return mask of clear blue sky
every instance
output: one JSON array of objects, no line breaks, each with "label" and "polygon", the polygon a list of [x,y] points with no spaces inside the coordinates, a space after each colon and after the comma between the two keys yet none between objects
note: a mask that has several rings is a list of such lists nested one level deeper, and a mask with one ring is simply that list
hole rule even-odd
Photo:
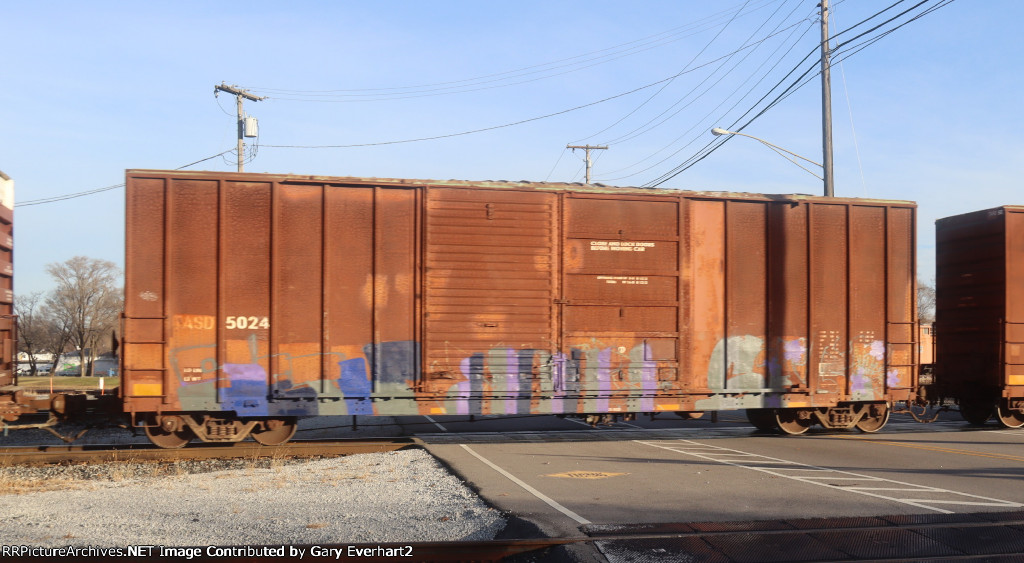
[{"label": "clear blue sky", "polygon": [[[245,107],[260,122],[260,148],[246,171],[349,176],[483,180],[580,181],[583,154],[566,152],[566,143],[610,144],[595,162],[595,181],[630,187],[658,180],[712,141],[711,126],[731,127],[783,79],[819,42],[815,0],[622,1],[562,2],[549,0],[510,2],[100,2],[3,2],[0,7],[5,39],[0,59],[0,169],[14,179],[18,203],[119,184],[127,168],[176,168],[235,147],[234,98],[212,94],[222,80],[271,98]],[[836,195],[918,201],[920,278],[934,276],[933,223],[939,217],[1024,201],[1018,186],[1024,162],[1020,108],[1020,31],[1024,2],[958,0],[865,47],[832,69]],[[51,288],[43,267],[79,254],[123,263],[123,189],[16,210],[16,293]],[[820,194],[821,182],[753,140],[736,137],[697,164],[661,184],[668,189]],[[747,126],[744,131],[821,162],[820,85],[815,79]],[[431,137],[497,126],[555,113],[619,95],[679,74],[675,79],[561,115],[480,133],[429,141],[356,148],[279,148],[271,145],[349,145]],[[845,0],[833,3],[833,33],[840,33],[896,1]],[[194,165],[191,170],[235,170],[231,154]],[[944,1],[932,0],[863,39],[873,37]],[[918,0],[899,3],[887,16],[912,7]],[[838,37],[841,42],[872,26],[864,25]]]}]

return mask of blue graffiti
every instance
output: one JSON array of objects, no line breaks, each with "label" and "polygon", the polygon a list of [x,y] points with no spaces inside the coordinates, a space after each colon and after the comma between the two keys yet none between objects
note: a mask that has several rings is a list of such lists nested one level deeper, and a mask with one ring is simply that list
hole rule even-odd
[{"label": "blue graffiti", "polygon": [[234,411],[240,416],[315,416],[319,413],[315,390],[306,386],[294,387],[289,380],[281,380],[269,386],[267,375],[263,367],[257,364],[224,364],[223,372],[230,384],[219,389],[222,411]]},{"label": "blue graffiti", "polygon": [[337,380],[338,386],[344,396],[349,415],[373,415],[372,403],[369,399],[372,392],[372,386],[367,374],[367,365],[364,358],[355,358],[339,362],[340,376]]}]

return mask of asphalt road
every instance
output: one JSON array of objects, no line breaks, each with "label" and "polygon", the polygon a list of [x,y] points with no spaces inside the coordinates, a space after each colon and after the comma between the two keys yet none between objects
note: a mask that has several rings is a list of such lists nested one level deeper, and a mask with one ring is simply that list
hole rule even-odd
[{"label": "asphalt road", "polygon": [[970,427],[954,413],[933,424],[920,424],[897,414],[880,433],[830,432],[815,428],[805,436],[776,436],[755,431],[741,413],[720,413],[716,424],[709,420],[687,421],[668,415],[596,428],[558,417],[444,417],[399,419],[406,431],[423,439],[429,450],[474,486],[489,503],[536,526],[542,534],[552,537],[575,537],[593,528],[691,522],[739,522],[811,518],[919,515],[952,515],[1024,511],[1024,430]]}]

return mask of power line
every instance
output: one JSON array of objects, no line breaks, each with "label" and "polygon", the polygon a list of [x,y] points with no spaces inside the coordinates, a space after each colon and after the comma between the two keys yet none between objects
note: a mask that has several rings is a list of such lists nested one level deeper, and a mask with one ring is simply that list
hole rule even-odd
[{"label": "power line", "polygon": [[[789,43],[789,47],[781,57],[775,58],[776,53],[788,43],[782,42],[750,76],[727,96],[723,97],[721,102],[680,135],[674,139],[668,144],[645,158],[631,165],[609,172],[609,174],[616,174],[637,166],[664,152],[696,129],[700,128],[700,124],[705,122],[713,113],[724,105],[740,91],[757,73],[765,64],[774,59],[775,63],[739,98],[727,109],[723,115],[727,115],[731,112],[757,88],[800,43],[803,38],[814,26],[813,22],[808,22],[802,33],[793,42]],[[643,169],[626,175],[613,178],[609,178],[603,181],[614,181],[632,177],[650,170],[667,161],[687,148],[699,139],[699,135],[694,137],[687,143],[659,161]],[[790,33],[791,38],[796,30]],[[704,129],[700,129],[703,135]]]},{"label": "power line", "polygon": [[[600,131],[575,142],[582,142],[583,140],[592,138],[605,132],[614,127],[644,107],[665,90],[674,80],[674,79],[667,82],[660,88],[636,107],[624,116]],[[683,68],[684,71],[698,59],[721,35],[735,20],[747,4],[745,3],[736,12],[706,45],[695,55],[691,59]]]},{"label": "power line", "polygon": [[[760,111],[740,126],[737,125],[742,118],[754,110],[768,95],[764,96],[740,117],[727,127],[729,130],[741,131],[762,115],[815,78],[820,72],[807,77],[815,68],[817,61],[815,61],[774,99]],[[671,179],[698,163],[716,150],[731,137],[710,141],[696,153],[668,172],[643,185],[651,187],[658,186]],[[955,0],[946,0],[938,5],[928,9],[895,27],[848,49],[858,48],[841,59],[834,60],[833,64],[842,61],[898,29],[953,2]],[[922,1],[868,30],[838,45],[833,55],[839,54],[840,49],[925,4],[933,0],[922,0]],[[849,31],[880,15],[907,0],[900,0],[841,33],[837,33],[836,36]],[[814,51],[813,49],[783,80],[789,77]],[[769,94],[781,85],[781,81],[770,90]]]},{"label": "power line", "polygon": [[[814,24],[812,20],[805,18],[803,22],[808,23],[803,31],[792,43],[788,42],[797,29],[792,30],[789,35],[758,67],[750,76],[727,96],[714,108],[697,121],[682,134],[668,144],[649,156],[633,164],[611,172],[613,174],[627,170],[640,164],[667,150],[696,129],[701,129],[700,134],[696,135],[688,142],[661,160],[641,170],[622,176],[605,180],[614,181],[631,177],[648,171],[662,164],[681,152],[699,140],[703,130],[701,126],[715,111],[724,105],[732,98],[770,61],[775,60],[774,64],[738,99],[726,110],[722,117],[717,118],[714,122],[719,123],[756,89],[789,55],[800,43],[804,36],[813,28]],[[784,81],[784,77],[755,103],[754,108],[762,101]],[[789,47],[781,57],[774,56],[788,43]],[[811,55],[807,54],[796,66],[794,70]],[[793,73],[792,69],[786,76]]]},{"label": "power line", "polygon": [[[754,120],[783,99],[788,96],[793,85],[798,82],[805,76],[814,69],[815,62],[799,77],[792,82],[790,87],[753,118],[741,127],[737,126],[740,120],[756,108],[778,88],[779,88],[786,79],[799,69],[801,65],[811,57],[817,51],[818,46],[811,50],[781,79],[765,94],[738,118],[733,121],[728,127],[730,129],[740,131]],[[706,144],[693,155],[668,173],[663,175],[657,179],[649,182],[644,185],[659,185],[665,181],[676,175],[683,170],[687,169],[704,158],[723,144],[731,139],[731,136],[719,139],[714,139]],[[852,26],[848,29],[837,33],[832,36],[833,38],[840,35],[847,33],[871,20],[876,18],[907,0],[898,0],[898,1]],[[688,143],[661,161],[642,171],[626,176],[627,177],[649,170],[655,166],[664,162],[698,140],[696,137]],[[738,100],[728,111],[732,111],[739,102]],[[752,90],[745,95],[740,100],[744,99]],[[796,89],[803,86],[802,82]],[[818,75],[814,74],[811,79]],[[807,30],[803,33],[806,34]]]},{"label": "power line", "polygon": [[563,149],[559,156],[559,157],[547,176],[544,181],[547,182],[550,178],[556,168],[568,150],[569,149]]},{"label": "power line", "polygon": [[27,201],[25,202],[16,203],[14,207],[19,207],[51,203],[95,194],[119,188],[124,187],[124,183],[117,184],[92,190],[48,198]]},{"label": "power line", "polygon": [[[30,200],[27,202],[14,203],[14,207],[27,207],[66,201],[84,197],[125,186],[124,182],[121,183],[73,193],[67,193],[62,196],[55,196],[51,198],[44,198],[37,200]],[[231,148],[215,155],[196,162],[177,167],[173,170],[179,170],[211,160],[226,154],[231,153],[235,150]]]},{"label": "power line", "polygon": [[[636,54],[689,37],[715,27],[714,21],[731,13],[734,20],[751,1],[747,0],[736,14],[733,7],[694,22],[652,35],[611,47],[549,62],[467,79],[409,86],[381,88],[321,90],[294,90],[259,87],[250,87],[251,90],[267,93],[279,100],[329,102],[377,101],[459,93],[516,85],[566,74]],[[483,86],[575,66],[580,66],[570,70],[497,86]],[[743,15],[749,15],[780,0],[762,0]],[[321,99],[306,99],[286,96],[304,96]]]},{"label": "power line", "polygon": [[620,98],[658,85],[676,78],[681,75],[693,72],[727,58],[737,53],[754,47],[786,31],[781,30],[757,41],[744,46],[736,50],[702,64],[648,84],[598,100],[555,112],[504,124],[454,133],[409,139],[366,143],[360,143],[340,145],[282,145],[264,144],[262,147],[315,149],[326,148],[353,148],[399,144],[443,139],[490,131],[514,126],[558,116]]},{"label": "power line", "polygon": [[213,159],[229,153],[233,153],[237,149],[230,149],[220,153],[185,165],[175,168],[175,170],[179,170]]},{"label": "power line", "polygon": [[[788,73],[778,82],[749,109],[732,123],[729,127],[731,129],[738,130],[742,130],[742,128],[737,128],[736,124],[741,119],[752,111],[773,92],[794,72],[799,69],[800,65],[804,63],[808,58],[816,52],[817,48],[810,50],[801,61],[796,64],[792,70]],[[696,162],[690,163],[692,159],[703,153],[706,153],[697,160],[697,161],[701,160],[708,154],[714,151],[724,143],[731,139],[731,136],[719,139],[714,139],[702,147],[697,153],[686,160],[679,166],[689,165],[684,168],[684,170]],[[837,33],[832,36],[833,38],[839,35],[845,34],[888,11],[898,5],[906,1],[907,0],[898,0],[898,1],[852,26],[848,29]],[[657,163],[645,169],[629,175],[615,179],[620,179],[633,176],[643,172],[645,172],[663,163],[673,156],[677,154],[698,140],[699,137],[695,137],[688,143]],[[746,98],[753,90],[752,88],[725,113],[727,114],[733,110],[739,102]],[[774,101],[763,111],[765,111],[789,95],[788,93],[784,93],[781,98]],[[801,36],[801,39],[805,35],[810,28],[807,28]],[[801,78],[809,72],[814,68],[805,71]],[[651,182],[647,185],[660,185],[661,182],[654,184]],[[684,135],[677,138],[673,143],[685,136],[685,132]],[[696,125],[690,128],[687,132],[691,131],[696,127]],[[772,68],[769,72],[782,61],[780,60]],[[796,45],[795,44],[790,48],[790,52]],[[720,121],[725,118],[723,117],[716,121]],[[664,151],[666,147],[657,152]],[[746,127],[750,122],[749,122],[742,127]],[[796,78],[797,83],[800,79],[800,78]],[[761,80],[768,76],[766,74]],[[762,114],[758,114],[755,118],[759,116]],[[802,83],[798,88],[803,86]],[[758,84],[761,83],[759,79]]]},{"label": "power line", "polygon": [[[681,104],[724,67],[731,60],[732,56],[722,61],[721,65],[693,88],[688,93],[655,117],[629,132],[616,138],[605,142],[605,144],[613,144],[628,141],[649,132],[662,125],[680,113],[683,109],[687,108],[709,92],[735,70],[761,46],[761,44],[749,51],[730,69],[724,73],[709,87],[664,119],[656,123],[655,122],[671,110]],[[784,31],[794,29],[806,20],[802,20],[781,30]],[[770,21],[766,20],[763,24],[748,37],[747,42]],[[785,18],[789,18],[799,6],[798,4]],[[772,32],[780,32],[781,21]],[[766,61],[758,67],[759,71],[767,62]]]}]

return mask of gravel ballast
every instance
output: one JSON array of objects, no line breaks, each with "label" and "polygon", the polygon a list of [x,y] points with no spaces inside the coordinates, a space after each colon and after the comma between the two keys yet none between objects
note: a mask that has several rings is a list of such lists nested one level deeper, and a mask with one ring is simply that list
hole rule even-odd
[{"label": "gravel ballast", "polygon": [[393,543],[428,541],[469,541],[493,539],[507,524],[502,514],[484,504],[478,496],[422,449],[409,450],[308,461],[286,460],[218,460],[165,463],[121,463],[43,467],[0,466],[0,544],[56,547],[73,545],[114,547],[136,545],[161,545],[168,546]]}]

